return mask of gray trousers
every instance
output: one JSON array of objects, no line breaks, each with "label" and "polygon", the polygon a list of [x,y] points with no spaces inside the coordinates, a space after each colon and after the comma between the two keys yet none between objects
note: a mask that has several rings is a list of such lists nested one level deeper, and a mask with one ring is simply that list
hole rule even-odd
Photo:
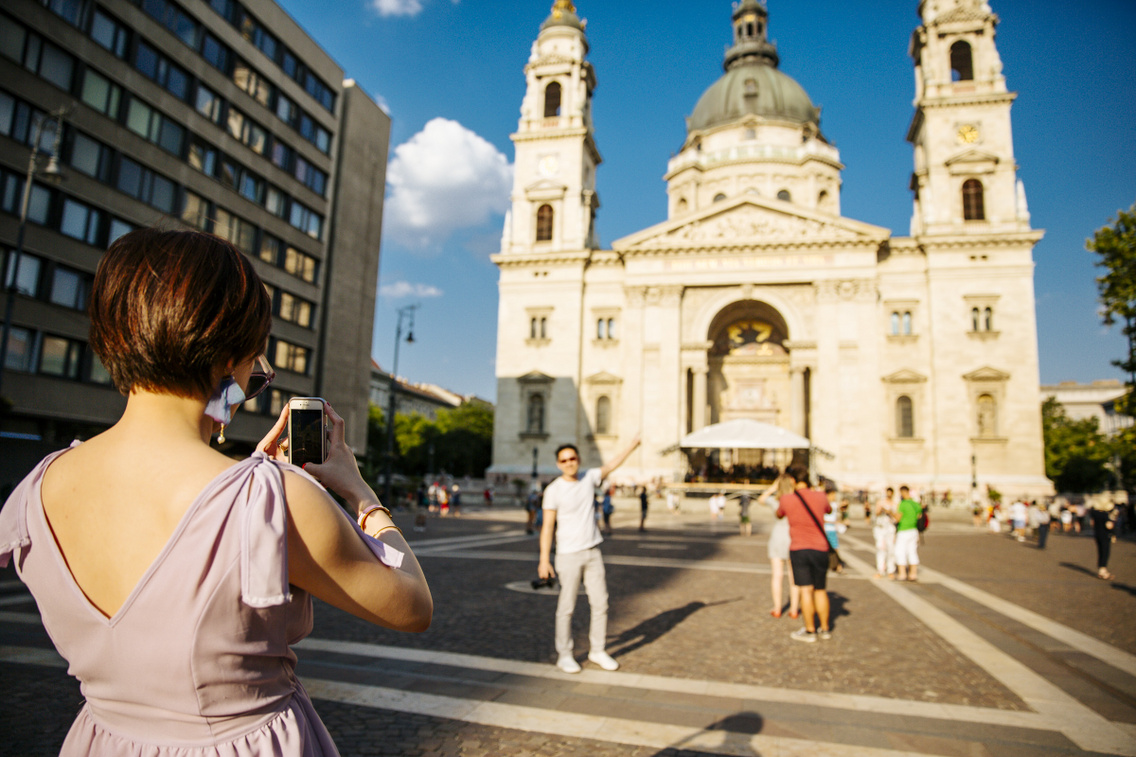
[{"label": "gray trousers", "polygon": [[591,610],[590,633],[590,652],[604,651],[606,644],[608,597],[605,569],[599,547],[594,547],[583,551],[565,554],[556,553],[554,566],[561,585],[555,619],[555,645],[558,656],[574,655],[574,644],[571,631],[571,622],[578,595],[579,586],[582,578]]}]

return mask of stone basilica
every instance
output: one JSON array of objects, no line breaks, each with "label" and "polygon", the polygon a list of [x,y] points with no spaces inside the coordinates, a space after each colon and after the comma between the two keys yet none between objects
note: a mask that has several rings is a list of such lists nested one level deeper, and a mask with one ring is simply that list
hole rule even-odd
[{"label": "stone basilica", "polygon": [[757,0],[735,2],[723,75],[706,89],[687,120],[686,141],[667,166],[668,219],[600,249],[595,239],[597,149],[590,103],[596,82],[584,26],[570,0],[557,0],[539,32],[525,69],[527,86],[515,143],[515,182],[499,255],[498,390],[492,475],[527,477],[537,462],[542,479],[557,475],[552,452],[563,441],[578,444],[585,465],[597,465],[641,431],[644,443],[618,472],[624,480],[677,479],[686,469],[679,439],[707,425],[739,418],[762,420],[806,436],[822,451],[817,469],[849,489],[905,484],[966,499],[974,481],[1012,495],[1046,493],[1040,418],[1032,249],[1043,233],[1032,228],[1013,153],[1010,112],[1015,95],[1007,90],[995,41],[996,14],[982,0],[922,0],[910,50],[916,72],[915,112],[906,136],[914,152],[912,221],[908,238],[841,215],[840,154],[820,131],[819,112],[801,86],[778,68],[778,52],[767,36],[769,13]]}]

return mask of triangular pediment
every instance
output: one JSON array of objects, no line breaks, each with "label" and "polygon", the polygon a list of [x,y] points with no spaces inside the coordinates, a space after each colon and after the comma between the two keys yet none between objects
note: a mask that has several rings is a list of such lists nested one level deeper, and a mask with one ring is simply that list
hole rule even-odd
[{"label": "triangular pediment", "polygon": [[567,191],[567,187],[562,183],[547,179],[539,179],[525,187],[525,194],[527,199],[531,201],[549,200],[562,198]]},{"label": "triangular pediment", "polygon": [[887,383],[922,383],[927,381],[926,377],[910,369],[903,369],[894,373],[884,377],[883,381]]},{"label": "triangular pediment", "polygon": [[730,200],[724,200],[702,209],[655,225],[614,242],[612,248],[617,251],[658,248],[675,248],[714,245],[764,245],[772,243],[796,243],[846,241],[872,241],[881,243],[890,237],[890,230],[850,219],[810,210],[785,201],[746,195]]},{"label": "triangular pediment", "polygon": [[539,371],[532,371],[522,376],[517,378],[518,382],[527,384],[538,383],[552,383],[555,379],[552,377]]},{"label": "triangular pediment", "polygon": [[980,150],[972,149],[957,155],[953,156],[945,161],[946,166],[955,166],[981,164],[991,164],[995,165],[1001,160],[998,156],[994,154]]},{"label": "triangular pediment", "polygon": [[585,383],[590,384],[618,384],[622,383],[622,379],[612,374],[605,371],[601,371],[585,379]]},{"label": "triangular pediment", "polygon": [[969,382],[978,382],[1005,381],[1010,378],[1010,374],[989,366],[985,366],[969,373],[962,377]]}]

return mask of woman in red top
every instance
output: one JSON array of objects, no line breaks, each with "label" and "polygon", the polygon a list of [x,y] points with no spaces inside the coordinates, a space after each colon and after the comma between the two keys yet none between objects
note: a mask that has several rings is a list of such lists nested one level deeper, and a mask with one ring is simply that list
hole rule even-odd
[{"label": "woman in red top", "polygon": [[832,510],[824,493],[808,490],[808,470],[802,466],[791,466],[786,472],[794,481],[794,491],[782,496],[776,515],[789,520],[790,540],[790,560],[794,582],[800,589],[800,602],[805,626],[791,635],[794,640],[815,644],[818,636],[817,623],[819,618],[819,638],[830,639],[829,616],[830,607],[826,589],[829,544],[821,523],[824,515]]}]

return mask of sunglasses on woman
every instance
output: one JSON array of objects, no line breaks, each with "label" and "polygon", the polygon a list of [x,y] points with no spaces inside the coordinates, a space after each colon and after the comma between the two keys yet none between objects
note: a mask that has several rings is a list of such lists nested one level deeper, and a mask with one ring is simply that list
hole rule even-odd
[{"label": "sunglasses on woman", "polygon": [[257,357],[253,370],[250,375],[245,392],[246,401],[251,400],[264,392],[277,375],[263,354]]}]

